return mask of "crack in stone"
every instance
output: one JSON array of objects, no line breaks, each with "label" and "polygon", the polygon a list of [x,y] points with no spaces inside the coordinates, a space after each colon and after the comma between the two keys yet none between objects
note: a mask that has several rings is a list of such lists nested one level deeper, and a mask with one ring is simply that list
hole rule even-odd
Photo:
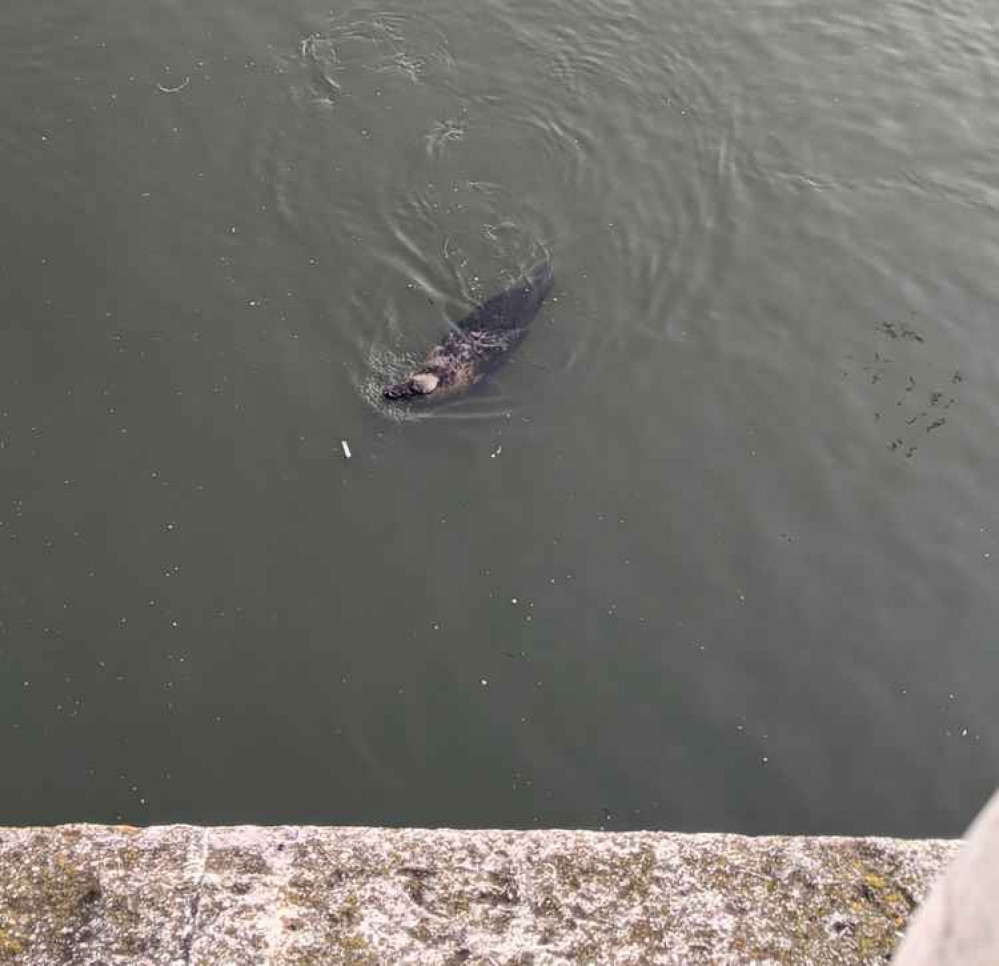
[{"label": "crack in stone", "polygon": [[[285,926],[285,917],[294,914],[295,910],[283,896],[283,891],[287,884],[293,868],[293,853],[282,846],[278,848],[277,854],[272,856],[270,870],[264,890],[270,893],[269,912],[262,917],[261,927],[265,944],[264,963],[269,966],[280,961],[282,948],[285,942],[284,930]],[[292,838],[297,841],[298,831],[293,829]]]},{"label": "crack in stone", "polygon": [[199,865],[193,893],[189,903],[189,925],[181,941],[181,960],[185,966],[191,966],[191,961],[201,901],[203,884],[205,879],[209,846],[210,828],[205,828],[202,835]]}]

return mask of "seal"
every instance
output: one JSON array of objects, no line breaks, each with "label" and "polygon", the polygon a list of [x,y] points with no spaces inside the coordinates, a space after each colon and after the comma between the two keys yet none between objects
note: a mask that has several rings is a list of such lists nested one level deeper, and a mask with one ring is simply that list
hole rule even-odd
[{"label": "seal", "polygon": [[536,267],[511,287],[493,296],[455,325],[442,342],[435,346],[417,369],[404,380],[386,387],[382,393],[387,400],[416,400],[437,401],[452,397],[466,391],[505,360],[512,349],[522,342],[543,301],[552,291],[554,280],[551,264],[547,261]]}]

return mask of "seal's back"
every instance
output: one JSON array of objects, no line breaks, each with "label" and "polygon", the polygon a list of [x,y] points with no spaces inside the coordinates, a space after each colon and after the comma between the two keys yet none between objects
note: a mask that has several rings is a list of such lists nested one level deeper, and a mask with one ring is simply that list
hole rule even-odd
[{"label": "seal's back", "polygon": [[459,328],[466,331],[493,331],[520,328],[529,324],[537,314],[542,302],[552,291],[554,280],[552,267],[550,261],[545,261],[511,287],[491,297],[458,324]]}]

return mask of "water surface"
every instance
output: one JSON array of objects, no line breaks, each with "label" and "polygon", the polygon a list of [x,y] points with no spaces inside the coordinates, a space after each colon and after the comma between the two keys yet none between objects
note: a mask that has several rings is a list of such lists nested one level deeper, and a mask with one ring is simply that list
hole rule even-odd
[{"label": "water surface", "polygon": [[[717,0],[356,4],[99,0],[87,6],[19,0],[0,11],[0,190],[6,230],[0,238],[0,821],[273,822],[958,834],[999,776],[996,631],[999,211],[996,14],[983,2],[722,3]],[[548,250],[557,287],[516,358],[478,393],[419,420],[385,409],[377,392],[461,315]]]}]

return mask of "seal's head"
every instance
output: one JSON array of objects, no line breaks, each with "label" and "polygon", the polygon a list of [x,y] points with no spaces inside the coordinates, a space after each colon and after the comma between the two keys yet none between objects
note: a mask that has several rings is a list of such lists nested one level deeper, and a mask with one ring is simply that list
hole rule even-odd
[{"label": "seal's head", "polygon": [[396,400],[429,395],[437,389],[441,378],[432,372],[422,371],[403,381],[385,388],[383,394],[386,399]]}]

